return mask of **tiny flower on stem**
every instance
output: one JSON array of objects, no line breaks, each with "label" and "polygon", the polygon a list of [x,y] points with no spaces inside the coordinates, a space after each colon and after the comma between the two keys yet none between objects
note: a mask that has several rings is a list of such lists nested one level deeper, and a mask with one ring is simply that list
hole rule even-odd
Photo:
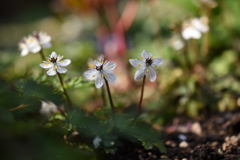
[{"label": "tiny flower on stem", "polygon": [[100,143],[102,140],[99,136],[96,136],[93,140],[93,144],[95,148],[95,149],[99,147]]},{"label": "tiny flower on stem", "polygon": [[203,33],[207,32],[209,29],[208,22],[208,18],[206,17],[202,17],[200,18],[195,18],[188,21],[185,21],[182,26],[183,30],[182,28],[182,37],[186,40],[193,38],[194,39],[200,39],[202,34]]},{"label": "tiny flower on stem", "polygon": [[162,58],[155,58],[151,56],[153,55],[149,53],[145,50],[144,49],[140,56],[140,59],[142,60],[134,59],[130,59],[129,61],[132,66],[136,68],[139,68],[135,74],[135,78],[134,76],[135,81],[142,79],[145,75],[149,75],[148,76],[151,82],[154,82],[156,79],[156,72],[157,74],[156,68],[161,65],[164,59]]},{"label": "tiny flower on stem", "polygon": [[54,76],[57,72],[60,73],[66,73],[68,70],[65,68],[61,68],[67,66],[71,63],[71,60],[70,59],[60,60],[64,57],[63,56],[57,55],[56,52],[52,52],[52,53],[48,59],[47,61],[42,61],[44,62],[40,64],[40,68],[41,67],[47,70],[47,74],[50,76]]},{"label": "tiny flower on stem", "polygon": [[95,80],[95,84],[96,88],[98,88],[102,87],[105,81],[104,79],[106,79],[108,81],[115,81],[116,79],[115,75],[112,73],[110,72],[116,67],[116,63],[112,62],[108,62],[105,60],[93,60],[95,61],[90,61],[88,65],[89,65],[89,70],[85,72],[84,71],[84,76],[90,79],[94,79]]},{"label": "tiny flower on stem", "polygon": [[53,102],[49,101],[48,102],[42,101],[42,104],[40,110],[39,109],[40,114],[41,114],[47,118],[50,118],[52,114],[56,113],[57,111],[58,113],[58,109],[57,107]]},{"label": "tiny flower on stem", "polygon": [[28,36],[29,37],[25,37],[20,41],[19,46],[19,47],[21,51],[21,56],[26,56],[29,52],[31,53],[35,53],[40,52],[42,48],[50,48],[51,46],[50,40],[51,42],[51,37],[44,32],[34,32],[33,34]]},{"label": "tiny flower on stem", "polygon": [[37,38],[38,42],[41,46],[43,48],[50,48],[51,46],[51,42],[50,44],[51,38],[48,34],[47,36],[47,33],[43,32],[35,32],[34,31],[33,36]]},{"label": "tiny flower on stem", "polygon": [[34,53],[36,53],[40,51],[41,50],[41,46],[39,45],[38,41],[35,37],[31,36],[27,36],[29,37],[24,37],[19,44],[19,47],[21,51],[21,56],[26,56],[29,52]]}]

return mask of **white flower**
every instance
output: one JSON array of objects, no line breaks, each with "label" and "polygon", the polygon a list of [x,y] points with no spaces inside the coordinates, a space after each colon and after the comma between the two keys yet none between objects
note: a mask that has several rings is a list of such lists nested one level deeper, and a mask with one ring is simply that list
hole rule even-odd
[{"label": "white flower", "polygon": [[39,45],[38,41],[35,37],[31,36],[29,36],[24,38],[23,38],[19,44],[19,47],[21,51],[21,56],[26,56],[29,52],[34,53],[36,53],[40,51],[41,50],[41,46]]},{"label": "white flower", "polygon": [[142,79],[147,73],[151,82],[155,81],[156,79],[156,68],[161,65],[164,59],[162,58],[153,58],[152,55],[145,50],[144,49],[140,57],[141,60],[134,59],[130,59],[129,61],[133,67],[140,68],[135,74],[135,78],[134,76],[135,81]]},{"label": "white flower", "polygon": [[95,149],[99,147],[100,143],[102,140],[99,136],[96,136],[93,140],[93,142]]},{"label": "white flower", "polygon": [[29,52],[34,53],[40,52],[41,48],[50,48],[51,46],[51,42],[50,44],[51,38],[51,37],[45,33],[43,32],[34,32],[33,34],[27,37],[24,37],[19,44],[19,47],[21,51],[21,56],[26,56]]},{"label": "white flower", "polygon": [[189,20],[191,21],[185,22],[183,23],[183,27],[182,34],[183,38],[187,40],[191,38],[196,39],[197,39],[201,38],[201,34],[207,32],[209,30],[209,26],[207,25],[208,21],[207,17],[203,17],[201,18],[196,18]]},{"label": "white flower", "polygon": [[88,71],[84,72],[84,76],[90,79],[94,79],[95,80],[95,84],[96,88],[101,88],[105,81],[104,78],[109,81],[115,81],[116,79],[115,75],[113,73],[109,73],[116,67],[116,63],[112,62],[108,62],[105,60],[95,60],[88,63],[89,67],[90,67]]},{"label": "white flower", "polygon": [[50,44],[51,38],[48,34],[47,36],[47,33],[43,32],[35,32],[33,33],[34,37],[36,37],[38,41],[38,43],[42,46],[40,47],[46,48],[50,48],[51,46],[51,42]]},{"label": "white flower", "polygon": [[184,47],[184,43],[181,38],[175,35],[169,40],[171,41],[169,41],[171,46],[176,50],[180,50]]},{"label": "white flower", "polygon": [[49,102],[42,101],[42,104],[40,110],[39,109],[40,114],[41,114],[46,117],[49,118],[50,118],[52,114],[57,112],[58,110],[57,106],[52,102],[48,101]]},{"label": "white flower", "polygon": [[60,68],[63,67],[68,66],[71,62],[71,60],[70,59],[60,60],[64,57],[62,56],[60,56],[55,53],[57,52],[52,52],[52,53],[48,59],[47,61],[43,61],[42,65],[41,63],[40,66],[41,67],[47,70],[48,70],[47,73],[49,76],[53,76],[54,75],[58,72],[59,73],[66,73],[68,70],[65,68]]}]

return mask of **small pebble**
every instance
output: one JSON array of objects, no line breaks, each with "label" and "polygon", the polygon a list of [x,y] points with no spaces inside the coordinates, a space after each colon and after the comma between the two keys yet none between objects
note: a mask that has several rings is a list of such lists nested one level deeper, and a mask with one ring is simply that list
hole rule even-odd
[{"label": "small pebble", "polygon": [[202,134],[202,130],[201,126],[199,122],[196,122],[192,124],[191,131],[197,135],[201,135]]},{"label": "small pebble", "polygon": [[169,156],[163,155],[159,158],[164,159],[162,158],[167,159],[168,157]]},{"label": "small pebble", "polygon": [[181,134],[178,135],[179,140],[186,141],[187,139],[187,137],[185,135]]},{"label": "small pebble", "polygon": [[186,141],[182,141],[179,145],[180,148],[184,148],[188,147],[188,143]]}]

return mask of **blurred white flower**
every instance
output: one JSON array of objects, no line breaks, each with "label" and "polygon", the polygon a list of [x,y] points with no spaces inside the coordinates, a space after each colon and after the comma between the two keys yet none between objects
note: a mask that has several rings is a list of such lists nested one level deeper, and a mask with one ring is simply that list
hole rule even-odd
[{"label": "blurred white flower", "polygon": [[129,61],[132,66],[137,68],[141,68],[135,73],[135,78],[134,76],[135,81],[142,79],[147,73],[151,82],[155,81],[156,79],[156,72],[157,74],[156,68],[161,65],[164,59],[162,58],[155,58],[151,56],[153,55],[149,53],[145,50],[142,51],[140,58],[141,60],[134,59],[130,59]]},{"label": "blurred white flower", "polygon": [[169,41],[171,46],[176,50],[180,50],[184,47],[184,43],[182,39],[181,38],[177,36],[173,36],[170,40],[171,41]]},{"label": "blurred white flower", "polygon": [[93,142],[95,149],[99,147],[100,143],[102,140],[99,136],[96,136],[93,140]]},{"label": "blurred white flower", "polygon": [[50,118],[52,114],[57,112],[58,110],[57,106],[52,102],[48,101],[49,102],[42,101],[42,104],[40,110],[39,109],[40,114],[41,114],[47,118]]},{"label": "blurred white flower", "polygon": [[88,63],[89,67],[89,70],[85,72],[84,71],[84,76],[90,79],[94,79],[95,80],[95,84],[96,88],[101,88],[105,81],[104,78],[109,81],[115,81],[116,79],[115,75],[112,73],[110,72],[116,67],[116,63],[112,62],[107,62],[107,61],[103,59],[104,60],[97,60],[91,61]]},{"label": "blurred white flower", "polygon": [[19,47],[21,51],[21,56],[26,56],[29,52],[34,53],[36,53],[40,51],[41,50],[41,46],[39,45],[38,41],[35,37],[31,36],[27,36],[29,37],[24,37],[19,44]]},{"label": "blurred white flower", "polygon": [[47,36],[47,33],[43,32],[35,32],[34,31],[33,36],[37,38],[39,45],[41,45],[41,47],[46,48],[50,48],[51,46],[51,42],[50,44],[51,38],[48,34]]},{"label": "blurred white flower", "polygon": [[203,17],[201,18],[196,18],[192,19],[189,21],[183,23],[182,35],[184,39],[188,40],[189,39],[194,38],[192,39],[197,39],[201,38],[201,34],[207,32],[209,30],[209,26],[207,25],[208,21],[208,18],[207,17]]},{"label": "blurred white flower", "polygon": [[40,64],[40,68],[41,67],[47,70],[48,70],[47,73],[49,76],[53,76],[54,75],[58,72],[59,73],[66,73],[68,70],[65,68],[60,68],[63,67],[68,66],[71,62],[71,60],[70,59],[60,60],[64,57],[63,56],[57,55],[56,52],[52,52],[52,54],[50,56],[47,61],[42,61],[44,62]]}]

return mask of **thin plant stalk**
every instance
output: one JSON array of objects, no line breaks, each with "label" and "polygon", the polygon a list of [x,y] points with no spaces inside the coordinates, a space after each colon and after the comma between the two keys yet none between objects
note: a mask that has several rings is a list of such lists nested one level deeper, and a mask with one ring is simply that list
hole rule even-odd
[{"label": "thin plant stalk", "polygon": [[106,85],[108,95],[109,99],[112,112],[112,115],[114,123],[115,123],[115,117],[114,119],[115,115],[115,111],[113,102],[112,97],[110,91],[109,85],[107,80],[104,78]]},{"label": "thin plant stalk", "polygon": [[44,62],[45,59],[42,48],[39,52],[42,59]]},{"label": "thin plant stalk", "polygon": [[207,32],[204,34],[203,33],[202,43],[201,50],[204,64],[205,62],[206,64],[206,61],[209,49],[209,39],[210,35],[209,31]]},{"label": "thin plant stalk", "polygon": [[142,86],[141,91],[140,99],[138,105],[137,112],[135,117],[132,123],[132,126],[134,124],[140,113],[142,107],[142,103],[144,91],[144,87],[146,78],[146,74],[143,78]]},{"label": "thin plant stalk", "polygon": [[195,55],[194,64],[194,65],[198,63],[199,63],[199,52],[197,42],[197,40],[193,39],[191,39],[191,43],[192,49]]},{"label": "thin plant stalk", "polygon": [[182,38],[184,42],[183,54],[186,65],[186,68],[189,69],[191,68],[191,64],[190,60],[188,56],[188,50],[189,46],[188,48],[188,42]]},{"label": "thin plant stalk", "polygon": [[68,107],[69,110],[72,109],[72,103],[68,95],[64,86],[62,78],[60,74],[60,73],[57,72],[58,77],[60,82],[63,89],[63,91],[66,97],[69,104],[69,109]]},{"label": "thin plant stalk", "polygon": [[103,106],[107,105],[106,104],[105,95],[105,90],[103,86],[101,89],[101,95]]}]

